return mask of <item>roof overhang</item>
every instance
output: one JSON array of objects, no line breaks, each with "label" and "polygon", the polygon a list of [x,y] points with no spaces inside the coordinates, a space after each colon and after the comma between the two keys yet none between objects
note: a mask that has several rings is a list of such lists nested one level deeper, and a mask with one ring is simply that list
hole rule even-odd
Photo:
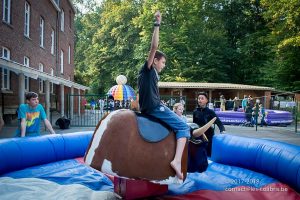
[{"label": "roof overhang", "polygon": [[245,90],[258,90],[271,91],[275,90],[274,88],[261,86],[247,85],[238,84],[224,83],[216,83],[196,82],[158,82],[158,87],[160,88],[164,88],[183,89],[189,89],[187,88],[196,89],[226,89]]},{"label": "roof overhang", "polygon": [[[50,1],[57,11],[60,12],[61,10],[59,6],[55,1],[56,0],[50,0]],[[69,3],[71,8],[76,15],[76,10],[71,0],[68,0]]]},{"label": "roof overhang", "polygon": [[54,7],[59,13],[61,10],[59,7],[59,5],[53,0],[50,0],[50,1]]},{"label": "roof overhang", "polygon": [[77,89],[84,90],[89,90],[90,88],[76,83],[66,79],[64,79],[60,77],[53,76],[49,74],[30,67],[25,67],[25,66],[15,62],[14,61],[6,60],[2,58],[0,58],[0,67],[2,67],[14,72],[17,74],[23,73],[24,75],[34,79],[38,79],[39,78],[46,81],[48,80],[49,81],[56,84],[62,84],[69,87],[73,87]]}]

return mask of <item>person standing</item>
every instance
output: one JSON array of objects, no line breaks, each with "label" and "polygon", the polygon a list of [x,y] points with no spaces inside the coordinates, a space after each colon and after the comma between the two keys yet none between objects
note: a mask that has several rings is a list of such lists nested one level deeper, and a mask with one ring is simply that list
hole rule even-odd
[{"label": "person standing", "polygon": [[220,99],[220,111],[225,111],[226,110],[225,103],[226,105],[226,100],[223,94],[222,96],[221,94]]},{"label": "person standing", "polygon": [[103,99],[101,97],[98,102],[99,104],[100,113],[103,114],[104,105],[105,103]]},{"label": "person standing", "polygon": [[96,114],[95,113],[96,102],[94,98],[92,98],[90,104],[90,109],[92,114]]},{"label": "person standing", "polygon": [[[199,125],[199,127],[202,127],[215,117],[216,117],[216,121],[215,122],[217,125],[220,131],[220,133],[224,133],[225,132],[225,128],[222,123],[220,119],[217,116],[215,112],[207,107],[208,99],[208,97],[206,93],[202,92],[198,94],[198,106],[193,112],[193,123],[195,123]],[[206,149],[207,151],[207,155],[210,156],[211,156],[212,143],[212,139],[214,135],[214,128],[210,127],[205,133],[209,141]]]},{"label": "person standing", "polygon": [[55,133],[50,122],[46,119],[46,114],[43,107],[39,102],[38,96],[37,93],[33,92],[28,92],[25,96],[27,104],[21,104],[18,109],[18,118],[20,122],[19,127],[18,127],[16,136],[20,137],[31,136],[39,136],[40,134],[40,120],[42,120],[47,128],[50,132],[51,134],[55,134]]},{"label": "person standing", "polygon": [[233,100],[234,104],[233,105],[233,109],[234,111],[238,111],[240,104],[239,98],[237,97],[236,96]]},{"label": "person standing", "polygon": [[176,144],[176,149],[174,159],[170,162],[171,167],[175,170],[177,177],[182,180],[183,176],[181,165],[182,156],[187,140],[190,136],[190,129],[188,125],[182,120],[172,111],[167,107],[161,103],[160,98],[158,86],[159,74],[165,66],[166,60],[166,55],[160,51],[157,50],[159,42],[159,29],[161,22],[161,15],[158,10],[155,14],[156,23],[155,21],[154,25],[154,29],[152,37],[150,52],[149,52],[147,60],[142,68],[139,73],[138,79],[139,97],[139,103],[141,111],[142,112],[157,118],[161,120],[170,126],[176,134],[177,143]]},{"label": "person standing", "polygon": [[243,112],[246,112],[246,109],[248,101],[247,95],[244,95],[244,97],[242,101],[242,106]]}]

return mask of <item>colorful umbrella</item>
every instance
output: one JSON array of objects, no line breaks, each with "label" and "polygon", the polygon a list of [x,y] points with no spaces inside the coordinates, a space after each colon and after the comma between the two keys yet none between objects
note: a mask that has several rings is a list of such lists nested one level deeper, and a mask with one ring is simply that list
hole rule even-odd
[{"label": "colorful umbrella", "polygon": [[109,90],[108,95],[112,95],[114,98],[114,100],[129,100],[131,96],[133,99],[135,96],[135,95],[134,91],[132,87],[128,85],[116,85],[114,86]]}]

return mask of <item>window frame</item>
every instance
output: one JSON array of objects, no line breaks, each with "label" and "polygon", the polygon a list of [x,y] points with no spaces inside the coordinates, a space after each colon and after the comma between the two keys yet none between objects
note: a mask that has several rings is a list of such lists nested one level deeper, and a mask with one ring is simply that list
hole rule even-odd
[{"label": "window frame", "polygon": [[[39,93],[43,93],[44,91],[44,81],[43,80],[39,78],[38,80],[39,82]],[[41,63],[39,63],[39,71],[43,72],[44,68],[44,65]]]},{"label": "window frame", "polygon": [[11,24],[11,0],[3,0],[3,10],[2,8],[3,13],[2,20],[5,22],[9,24]]},{"label": "window frame", "polygon": [[61,50],[60,55],[60,73],[63,74],[64,72],[64,52],[65,51]]},{"label": "window frame", "polygon": [[10,70],[3,67],[2,68],[2,80],[1,89],[4,90],[10,90]]},{"label": "window frame", "polygon": [[[24,13],[24,36],[29,38],[30,36],[30,11],[31,7],[29,3],[26,1],[25,0]],[[28,11],[27,9],[28,7]]]},{"label": "window frame", "polygon": [[[10,50],[6,47],[3,46],[2,49],[2,58],[6,60],[10,60]],[[5,58],[4,54],[4,51],[7,51],[7,55]]]},{"label": "window frame", "polygon": [[[30,82],[29,84],[30,80],[29,77],[25,75],[24,82],[25,86],[25,90],[27,93],[30,89]],[[24,66],[26,67],[30,67],[30,58],[26,56],[24,56]]]},{"label": "window frame", "polygon": [[65,17],[65,13],[63,9],[61,9],[60,22],[61,23],[60,25],[60,29],[63,33],[64,31]]},{"label": "window frame", "polygon": [[24,65],[25,67],[29,67],[30,65],[30,58],[26,56],[24,56]]},{"label": "window frame", "polygon": [[40,19],[39,28],[40,28],[40,32],[39,36],[40,42],[39,41],[40,47],[44,48],[44,35],[45,21],[43,17],[41,15]]},{"label": "window frame", "polygon": [[51,54],[54,55],[55,55],[55,33],[54,29],[52,29],[51,34]]},{"label": "window frame", "polygon": [[71,45],[69,45],[68,50],[68,64],[71,64]]},{"label": "window frame", "polygon": [[[53,94],[54,90],[54,83],[52,82],[50,82],[50,93]],[[51,76],[54,76],[54,69],[52,68],[50,68],[50,72]]]}]

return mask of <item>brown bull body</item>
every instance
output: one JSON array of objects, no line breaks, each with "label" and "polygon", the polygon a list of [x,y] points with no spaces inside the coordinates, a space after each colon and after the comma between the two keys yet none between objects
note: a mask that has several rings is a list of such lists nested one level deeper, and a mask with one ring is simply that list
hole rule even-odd
[{"label": "brown bull body", "polygon": [[[150,143],[146,141],[140,136],[135,113],[129,110],[118,110],[111,113],[105,118],[101,120],[97,126],[85,157],[85,162],[94,168],[106,173],[117,176],[138,179],[143,179],[158,182],[176,182],[176,174],[170,165],[170,163],[174,158],[176,146],[176,139],[174,133],[170,133],[166,138],[159,142],[154,143]],[[187,170],[187,144],[183,153],[182,166],[182,170],[185,179]]]}]

